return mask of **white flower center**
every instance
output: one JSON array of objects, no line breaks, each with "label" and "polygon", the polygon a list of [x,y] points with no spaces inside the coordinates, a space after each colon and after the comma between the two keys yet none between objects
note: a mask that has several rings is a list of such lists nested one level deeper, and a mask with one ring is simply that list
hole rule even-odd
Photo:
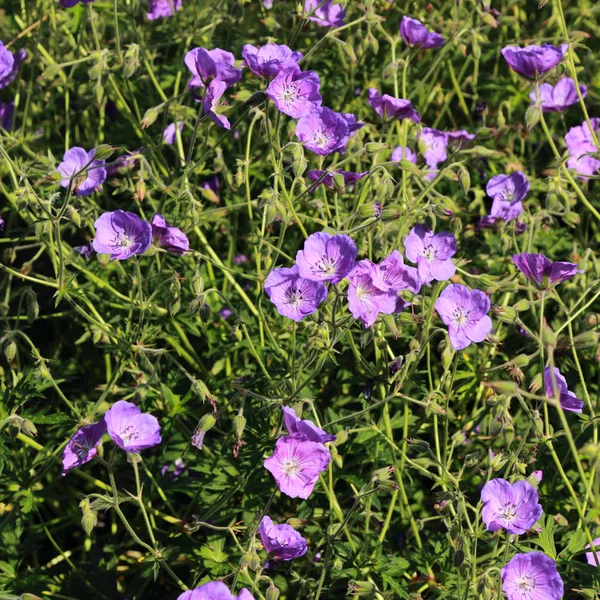
[{"label": "white flower center", "polygon": [[436,252],[435,248],[431,245],[430,245],[425,248],[424,249],[422,255],[426,260],[431,261],[435,259],[436,257]]},{"label": "white flower center", "polygon": [[286,104],[292,104],[297,101],[299,96],[297,86],[291,86],[286,88],[283,94],[283,102]]},{"label": "white flower center", "polygon": [[319,270],[326,274],[331,276],[335,275],[336,269],[336,261],[329,259],[325,256],[322,256],[320,261],[317,264]]},{"label": "white flower center", "polygon": [[536,585],[535,584],[535,580],[530,576],[526,575],[522,575],[517,581],[517,586],[520,591],[527,593],[531,592],[535,589]]},{"label": "white flower center", "polygon": [[314,144],[320,147],[325,147],[327,144],[327,140],[328,142],[327,136],[321,131],[315,133],[313,140]]},{"label": "white flower center", "polygon": [[121,439],[125,442],[129,443],[139,437],[139,432],[132,426],[127,426],[120,434]]},{"label": "white flower center", "polygon": [[283,462],[283,470],[288,476],[292,476],[298,474],[302,470],[301,466],[297,460],[293,459],[288,459]]},{"label": "white flower center", "polygon": [[511,503],[506,503],[499,512],[498,515],[502,518],[508,521],[512,521],[516,518],[517,514],[516,506]]},{"label": "white flower center", "polygon": [[122,247],[126,248],[130,247],[135,243],[133,239],[125,233],[120,233],[114,238],[113,245],[117,247]]},{"label": "white flower center", "polygon": [[469,312],[461,308],[457,308],[452,315],[452,320],[455,326],[462,326],[468,323]]},{"label": "white flower center", "polygon": [[287,291],[286,296],[287,304],[291,305],[297,308],[301,304],[303,300],[303,296],[301,292],[294,287],[292,287]]}]

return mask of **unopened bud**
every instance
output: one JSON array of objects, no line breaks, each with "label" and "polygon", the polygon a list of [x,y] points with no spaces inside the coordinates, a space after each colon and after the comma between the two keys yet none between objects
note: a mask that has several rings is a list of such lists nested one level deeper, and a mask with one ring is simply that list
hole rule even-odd
[{"label": "unopened bud", "polygon": [[382,143],[372,142],[368,142],[365,147],[368,153],[376,153],[384,150],[389,149],[389,145]]},{"label": "unopened bud", "polygon": [[124,74],[126,78],[131,78],[136,72],[140,65],[139,54],[140,54],[139,45],[134,43],[128,45],[127,50],[125,54],[124,65],[123,63]]},{"label": "unopened bud", "polygon": [[503,394],[509,396],[513,396],[519,393],[519,386],[513,381],[498,381],[494,382],[490,382],[486,384],[499,394]]},{"label": "unopened bud", "polygon": [[88,537],[97,523],[97,512],[92,509],[88,499],[84,498],[79,505],[82,511],[82,521],[81,519],[82,526]]},{"label": "unopened bud", "polygon": [[9,363],[12,362],[16,355],[17,351],[17,347],[16,343],[12,340],[7,340],[4,344],[3,351],[6,358]]},{"label": "unopened bud", "polygon": [[469,191],[471,182],[469,173],[467,169],[462,165],[458,165],[457,170],[458,178],[461,186],[464,192],[466,193]]},{"label": "unopened bud", "polygon": [[373,598],[377,592],[378,588],[374,583],[367,581],[353,581],[348,586],[348,594],[352,594],[356,597],[363,598]]},{"label": "unopened bud", "polygon": [[138,202],[142,202],[144,200],[146,192],[146,185],[144,180],[141,180],[136,183],[135,194],[135,198]]},{"label": "unopened bud", "polygon": [[266,592],[265,596],[266,600],[278,600],[280,593],[278,589],[271,583],[269,587]]},{"label": "unopened bud", "polygon": [[234,425],[235,431],[237,438],[242,438],[246,425],[247,421],[241,412],[234,418]]},{"label": "unopened bud", "polygon": [[494,306],[493,310],[495,314],[499,320],[507,323],[511,323],[515,321],[517,317],[517,311],[513,307],[505,306]]},{"label": "unopened bud", "polygon": [[518,312],[524,312],[528,310],[529,310],[530,306],[529,300],[525,299],[521,299],[513,305],[513,308]]},{"label": "unopened bud", "polygon": [[211,414],[205,414],[200,420],[192,436],[191,440],[191,444],[197,448],[202,449],[204,438],[207,431],[208,431],[215,425],[216,421],[215,417]]},{"label": "unopened bud", "polygon": [[576,348],[580,349],[584,349],[593,348],[597,346],[598,342],[598,334],[594,331],[589,330],[574,337],[574,344]]},{"label": "unopened bud", "polygon": [[500,470],[507,463],[508,459],[504,457],[503,452],[495,453],[490,449],[489,452],[490,461],[490,465],[491,469],[495,472]]},{"label": "unopened bud", "polygon": [[527,479],[528,482],[535,487],[538,487],[542,480],[543,476],[543,472],[540,470],[535,470]]},{"label": "unopened bud", "polygon": [[371,479],[375,482],[388,481],[391,477],[395,470],[395,466],[389,466],[387,467],[381,468],[377,470],[373,473],[373,478]]},{"label": "unopened bud", "polygon": [[114,152],[114,148],[108,144],[101,144],[95,148],[94,156],[98,160],[106,160],[111,157]]},{"label": "unopened bud", "polygon": [[554,348],[556,345],[556,337],[551,327],[545,321],[542,328],[542,340],[544,344],[547,348]]},{"label": "unopened bud", "polygon": [[289,517],[286,522],[295,529],[299,529],[305,526],[309,521],[295,517]]}]

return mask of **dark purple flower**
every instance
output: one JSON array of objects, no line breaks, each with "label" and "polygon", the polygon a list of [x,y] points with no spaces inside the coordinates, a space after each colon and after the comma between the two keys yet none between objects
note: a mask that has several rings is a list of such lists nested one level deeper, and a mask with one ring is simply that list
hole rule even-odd
[{"label": "dark purple flower", "polygon": [[532,527],[540,519],[542,512],[542,507],[539,502],[537,489],[526,481],[520,480],[511,484],[504,479],[493,479],[485,484],[481,492],[481,499],[484,505],[482,511],[482,519],[486,525],[488,531],[496,531],[502,528],[511,534],[523,534]]},{"label": "dark purple flower", "polygon": [[[597,157],[597,148],[594,142],[590,128],[586,120],[581,126],[572,127],[565,136],[565,142],[569,151],[570,156],[567,162],[568,167],[577,171],[580,175],[587,176],[595,175],[600,168],[600,161]],[[600,132],[600,118],[592,118],[590,121],[595,133]],[[587,153],[596,153],[594,156]]]},{"label": "dark purple flower", "polygon": [[66,188],[72,183],[72,190],[75,195],[80,196],[86,196],[91,194],[106,180],[107,174],[104,167],[105,161],[101,160],[95,159],[95,149],[88,151],[80,147],[73,147],[64,153],[63,160],[58,167],[58,171],[63,178],[61,181],[61,186]]},{"label": "dark purple flower", "polygon": [[140,154],[143,150],[143,148],[140,148],[132,152],[127,155],[120,156],[111,163],[105,164],[105,168],[107,173],[107,177],[111,177],[117,174],[120,169],[125,169],[132,168],[135,164],[138,159],[135,155]]},{"label": "dark purple flower", "polygon": [[293,118],[300,118],[308,115],[321,105],[322,99],[320,92],[320,80],[318,74],[313,71],[302,72],[298,66],[295,64],[279,72],[267,88],[267,94],[281,112]]},{"label": "dark purple flower", "polygon": [[412,47],[418,47],[426,49],[440,47],[445,43],[444,37],[437,33],[428,31],[430,30],[418,20],[404,15],[400,25],[400,34],[405,43]]},{"label": "dark purple flower", "polygon": [[[564,112],[568,107],[578,103],[579,99],[577,92],[576,85],[573,79],[569,78],[562,78],[553,86],[545,82],[539,86],[539,99],[541,102],[542,111],[546,112]],[[580,91],[583,98],[587,95],[587,87],[584,85],[579,85]],[[529,97],[534,104],[538,101],[535,90],[530,93]]]},{"label": "dark purple flower", "polygon": [[332,434],[328,434],[323,430],[315,425],[312,421],[299,419],[294,409],[290,407],[282,406],[284,418],[284,423],[290,436],[303,436],[313,442],[325,443],[335,441],[336,436]]},{"label": "dark purple flower", "polygon": [[171,226],[161,214],[157,213],[152,220],[152,234],[153,238],[158,238],[158,245],[175,254],[181,254],[189,251],[189,239],[178,227]]},{"label": "dark purple flower", "polygon": [[[373,282],[376,287],[386,292],[392,291],[396,293],[406,290],[416,294],[421,290],[421,281],[417,269],[404,264],[403,257],[399,251],[393,250],[385,259],[378,264],[373,276]],[[395,312],[399,312],[408,306],[408,302],[398,296]]]},{"label": "dark purple flower", "polygon": [[501,174],[493,177],[487,182],[486,191],[489,196],[494,199],[498,197],[511,203],[520,202],[525,198],[530,188],[529,182],[524,173],[516,171],[508,175]]},{"label": "dark purple flower", "polygon": [[166,127],[163,133],[163,140],[166,144],[171,145],[175,142],[176,136],[176,125],[180,132],[183,130],[183,122],[178,122],[176,123],[172,123]]},{"label": "dark purple flower", "polygon": [[177,600],[255,600],[253,595],[244,587],[237,596],[232,593],[224,582],[219,581],[217,582],[209,582],[202,585],[191,590],[187,590],[178,596]]},{"label": "dark purple flower", "polygon": [[330,282],[336,285],[351,272],[356,262],[357,250],[355,243],[349,236],[341,234],[334,235],[324,232],[319,232],[310,235],[305,241],[303,249],[297,252],[296,260],[300,276],[313,281]]},{"label": "dark purple flower", "polygon": [[318,186],[322,184],[331,189],[337,189],[337,185],[334,179],[334,174],[341,175],[343,179],[343,185],[339,191],[343,192],[345,186],[352,186],[359,180],[368,175],[368,171],[360,173],[357,173],[340,170],[336,170],[332,172],[328,172],[320,170],[312,170],[308,172],[308,178],[312,181],[319,181],[319,183],[312,186],[310,191],[314,191]]},{"label": "dark purple flower", "polygon": [[512,258],[514,263],[523,274],[530,280],[540,287],[546,289],[570,279],[579,273],[583,273],[585,271],[577,269],[577,265],[567,262],[551,262],[546,256],[539,254],[523,253],[513,255]]},{"label": "dark purple flower", "polygon": [[8,131],[12,128],[14,111],[15,106],[14,102],[4,103],[0,102],[0,128]]},{"label": "dark purple flower", "polygon": [[84,4],[90,3],[96,1],[94,0],[60,0],[59,4],[64,8],[68,8],[73,7],[79,3],[86,3]]},{"label": "dark purple flower", "polygon": [[563,410],[572,412],[581,413],[585,403],[577,397],[575,393],[569,390],[566,380],[557,367],[554,368],[554,377],[556,384],[556,393],[554,388],[554,384],[551,367],[544,368],[544,386],[546,395],[550,398],[554,398],[558,395],[561,406]]},{"label": "dark purple flower", "polygon": [[508,46],[502,49],[501,52],[511,69],[523,77],[530,79],[534,79],[544,74],[556,66],[563,58],[568,48],[568,44],[563,44],[559,47],[546,44],[540,46],[532,45],[522,48],[514,46]]},{"label": "dark purple flower", "polygon": [[221,127],[229,130],[231,126],[227,117],[220,113],[219,109],[222,105],[221,100],[227,86],[225,82],[219,79],[215,79],[208,85],[204,96],[203,107],[204,113],[209,115],[214,122]]},{"label": "dark purple flower", "polygon": [[82,246],[75,246],[74,245],[73,250],[77,252],[82,256],[87,259],[91,258],[93,251],[94,251],[91,243],[87,244]]},{"label": "dark purple flower", "polygon": [[459,149],[466,145],[470,141],[474,140],[476,136],[475,134],[471,134],[465,130],[459,130],[455,131],[451,131],[445,132],[449,143],[455,143],[458,149]]},{"label": "dark purple flower", "polygon": [[502,588],[508,600],[562,600],[564,593],[564,584],[557,570],[555,561],[541,552],[534,551],[526,553],[516,554],[505,567],[501,568]]},{"label": "dark purple flower", "polygon": [[400,99],[395,98],[387,94],[381,95],[377,89],[370,88],[368,100],[370,105],[381,118],[385,121],[397,119],[409,119],[418,124],[421,119],[420,115],[415,111],[410,100]]},{"label": "dark purple flower", "polygon": [[159,18],[170,17],[182,8],[182,0],[149,0],[149,10],[146,14],[147,20],[154,20]]},{"label": "dark purple flower", "polygon": [[260,524],[258,531],[264,548],[267,553],[277,559],[288,561],[303,556],[307,551],[307,542],[298,531],[288,524],[275,525],[269,516],[264,516]]},{"label": "dark purple flower", "polygon": [[268,78],[275,77],[281,71],[289,67],[295,66],[302,57],[302,53],[298,51],[292,51],[287,45],[267,44],[259,48],[249,44],[243,45],[242,55],[247,65],[251,71],[259,77]]},{"label": "dark purple flower", "polygon": [[191,50],[187,53],[184,60],[186,65],[193,75],[189,83],[189,87],[203,87],[215,79],[218,79],[225,83],[225,87],[230,87],[241,79],[242,75],[242,70],[234,67],[235,59],[234,55],[229,52],[217,48],[210,50],[199,47]]},{"label": "dark purple flower", "polygon": [[107,430],[106,424],[104,418],[97,423],[85,426],[78,430],[68,443],[64,449],[62,462],[63,468],[62,475],[64,476],[68,470],[82,465],[92,460],[97,453],[97,449],[103,435]]},{"label": "dark purple flower", "polygon": [[327,289],[324,283],[307,279],[300,276],[298,265],[294,265],[290,268],[276,268],[268,275],[264,283],[264,288],[271,301],[275,306],[280,314],[295,321],[300,321],[316,311],[318,307],[327,296]]},{"label": "dark purple flower", "polygon": [[108,433],[115,443],[122,449],[128,452],[136,453],[161,443],[160,426],[157,419],[152,415],[141,412],[140,408],[129,402],[121,400],[113,404],[104,416]]},{"label": "dark purple flower", "polygon": [[418,163],[417,162],[417,156],[409,147],[397,146],[393,151],[390,159],[394,162],[399,162],[402,160],[406,160],[414,164]]},{"label": "dark purple flower", "polygon": [[0,89],[7,87],[17,76],[21,63],[26,59],[27,54],[24,48],[18,51],[13,55],[4,45],[2,41],[0,41]]},{"label": "dark purple flower", "polygon": [[94,250],[100,254],[111,254],[111,260],[124,260],[136,254],[142,254],[149,248],[152,241],[152,226],[133,213],[120,210],[104,213],[98,218],[94,224],[96,231],[96,236],[92,243]]},{"label": "dark purple flower", "polygon": [[337,151],[344,152],[350,134],[348,124],[345,118],[340,114],[326,107],[321,106],[316,109],[309,115],[301,118],[297,121],[295,133],[298,138],[304,145],[309,150],[319,155],[327,155]]},{"label": "dark purple flower", "polygon": [[456,268],[451,259],[456,252],[456,240],[451,233],[441,233],[435,234],[422,223],[413,228],[404,242],[406,258],[416,264],[421,282],[426,286],[434,280],[441,281],[450,279],[456,273]]},{"label": "dark purple flower", "polygon": [[419,146],[421,153],[424,156],[427,166],[433,171],[428,174],[428,179],[433,179],[437,171],[438,165],[447,159],[447,155],[448,137],[447,133],[436,129],[424,127],[419,135]]},{"label": "dark purple flower", "polygon": [[[600,538],[598,538],[593,540],[593,544],[595,552],[598,556],[598,564],[596,561],[593,551],[586,553],[586,559],[588,564],[597,568],[600,563]],[[593,547],[589,544],[586,545],[586,549]]]},{"label": "dark purple flower", "polygon": [[331,0],[326,0],[323,4],[323,0],[305,0],[304,6],[305,14],[314,11],[314,14],[308,18],[312,21],[323,27],[340,27],[344,25],[345,11],[340,4],[333,4]]},{"label": "dark purple flower", "polygon": [[448,327],[450,342],[454,350],[462,350],[473,342],[478,343],[486,339],[492,328],[491,318],[487,314],[490,309],[490,300],[481,290],[470,290],[465,286],[458,284],[451,284],[443,290],[435,304],[435,308],[442,320]]},{"label": "dark purple flower", "polygon": [[354,135],[357,131],[364,127],[364,123],[358,121],[355,115],[351,113],[338,113],[339,117],[345,121],[348,127],[348,135],[343,139],[341,144],[337,151],[343,154],[346,152],[348,142]]}]

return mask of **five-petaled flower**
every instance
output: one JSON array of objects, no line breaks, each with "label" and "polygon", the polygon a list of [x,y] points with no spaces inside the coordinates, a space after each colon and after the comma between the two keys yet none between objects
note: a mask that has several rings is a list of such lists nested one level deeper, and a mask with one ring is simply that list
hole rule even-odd
[{"label": "five-petaled flower", "polygon": [[550,398],[554,398],[558,396],[560,404],[563,410],[572,412],[581,413],[584,405],[583,401],[579,399],[575,393],[569,390],[565,377],[560,372],[558,368],[545,367],[543,376],[545,393]]},{"label": "five-petaled flower", "polygon": [[355,243],[349,236],[341,234],[334,235],[324,232],[318,232],[310,235],[306,240],[303,249],[298,251],[296,258],[300,276],[313,281],[331,282],[333,284],[337,284],[349,274],[355,266],[357,251]]},{"label": "five-petaled flower", "polygon": [[288,524],[275,525],[270,517],[266,516],[261,520],[258,531],[264,548],[267,553],[274,558],[282,560],[289,561],[302,556],[307,553],[307,542],[298,531]]},{"label": "five-petaled flower", "polygon": [[353,132],[350,129],[346,116],[336,112],[326,107],[320,106],[306,116],[300,118],[296,125],[295,134],[307,149],[319,155],[327,155],[336,151],[343,153],[349,138]]},{"label": "five-petaled flower", "polygon": [[153,415],[142,413],[139,407],[127,401],[121,400],[113,404],[104,416],[108,433],[114,442],[122,449],[131,453],[138,453],[143,450],[159,444],[161,441],[159,421]]},{"label": "five-petaled flower", "polygon": [[95,221],[94,226],[96,230],[96,235],[92,243],[94,250],[100,254],[109,254],[112,260],[125,260],[136,254],[142,254],[148,250],[152,241],[152,226],[133,213],[120,210],[104,213]]},{"label": "five-petaled flower", "polygon": [[[537,95],[535,90],[531,92],[529,96],[534,104],[540,102],[542,110],[546,112],[563,112],[569,107],[579,102],[579,97],[577,91],[577,87],[573,79],[569,78],[562,78],[553,86],[547,83],[542,83],[539,87],[539,92]],[[579,90],[583,99],[587,94],[587,87],[584,85],[580,85]]]},{"label": "five-petaled flower", "polygon": [[323,27],[340,27],[344,25],[345,9],[338,3],[333,4],[332,0],[305,0],[304,7],[304,12],[312,15],[308,19]]},{"label": "five-petaled flower", "polygon": [[18,51],[13,55],[4,45],[2,41],[0,41],[0,89],[8,86],[17,77],[20,66],[27,56],[25,49],[22,49]]},{"label": "five-petaled flower", "polygon": [[60,185],[65,188],[70,186],[74,194],[78,196],[87,196],[91,194],[106,180],[107,172],[104,166],[105,160],[99,160],[95,158],[95,148],[88,151],[80,147],[72,147],[63,155],[63,160],[59,165],[57,170],[63,178]]},{"label": "five-petaled flower", "polygon": [[396,119],[409,119],[416,123],[421,122],[421,116],[414,110],[411,100],[399,99],[386,94],[381,94],[377,89],[369,88],[368,99],[369,103],[378,116],[382,118],[385,122]]},{"label": "five-petaled flower", "polygon": [[509,600],[562,600],[564,593],[564,584],[559,574],[554,560],[541,552],[534,551],[526,553],[516,554],[501,570],[502,588]]},{"label": "five-petaled flower", "polygon": [[412,229],[404,242],[406,258],[416,264],[421,282],[425,285],[430,284],[432,280],[442,281],[450,279],[456,273],[456,268],[451,258],[455,254],[457,249],[455,237],[449,233],[441,233],[435,234],[424,225],[420,224]]},{"label": "five-petaled flower", "polygon": [[569,262],[552,262],[545,256],[541,254],[523,253],[513,255],[512,258],[514,263],[523,274],[540,288],[545,289],[552,287],[572,278],[577,274],[585,272],[577,268],[577,265]]},{"label": "five-petaled flower", "polygon": [[244,587],[238,595],[233,594],[229,589],[226,584],[221,581],[216,582],[208,582],[191,590],[187,590],[178,596],[177,600],[254,600],[254,596]]},{"label": "five-petaled flower", "polygon": [[315,425],[312,421],[300,419],[292,407],[282,406],[284,418],[284,423],[290,436],[301,436],[311,441],[323,443],[335,441],[336,436],[332,434],[328,434],[323,430]]},{"label": "five-petaled flower", "polygon": [[242,51],[242,55],[248,68],[255,74],[260,77],[267,78],[272,78],[276,76],[283,70],[295,66],[302,57],[302,53],[298,51],[293,51],[286,45],[279,45],[270,43],[258,48],[249,44],[244,45]]},{"label": "five-petaled flower", "polygon": [[400,25],[400,34],[405,43],[412,47],[417,47],[425,49],[440,47],[445,43],[444,37],[436,32],[431,32],[418,20],[404,15]]},{"label": "five-petaled flower", "polygon": [[97,452],[97,448],[101,441],[103,435],[107,430],[106,424],[103,417],[99,422],[80,428],[69,441],[64,449],[62,463],[63,469],[62,474],[65,475],[67,471],[73,468],[78,467],[92,460]]},{"label": "five-petaled flower", "polygon": [[500,50],[503,56],[513,71],[526,78],[533,79],[540,77],[553,68],[562,60],[568,48],[568,44],[562,44],[559,48],[545,43],[540,46],[532,45],[522,48],[515,46],[508,46]]},{"label": "five-petaled flower", "polygon": [[320,80],[318,74],[313,71],[302,72],[298,66],[295,64],[279,72],[267,88],[267,94],[281,112],[293,118],[305,117],[321,105],[322,99],[320,92]]}]

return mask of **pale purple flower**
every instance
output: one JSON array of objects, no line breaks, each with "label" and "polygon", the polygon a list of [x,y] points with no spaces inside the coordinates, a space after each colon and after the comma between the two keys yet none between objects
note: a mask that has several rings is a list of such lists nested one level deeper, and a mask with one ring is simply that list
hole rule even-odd
[{"label": "pale purple flower", "polygon": [[89,3],[96,1],[94,0],[60,0],[59,4],[60,4],[61,7],[66,8],[74,7],[76,5],[81,2],[86,4]]},{"label": "pale purple flower", "polygon": [[91,243],[89,243],[81,246],[75,246],[74,245],[73,250],[77,252],[82,256],[87,259],[91,258],[93,251],[93,247]]},{"label": "pale purple flower", "polygon": [[[563,112],[569,107],[579,102],[576,85],[573,79],[569,78],[562,78],[553,86],[545,82],[539,86],[539,99],[541,102],[542,111],[546,112]],[[582,97],[585,98],[587,94],[587,88],[584,84],[579,86]],[[529,96],[532,102],[536,103],[538,100],[534,89]]]},{"label": "pale purple flower", "polygon": [[261,521],[258,531],[264,548],[267,553],[276,559],[289,561],[302,556],[307,553],[307,542],[298,531],[288,524],[275,525],[270,517],[266,516]]},{"label": "pale purple flower", "polygon": [[350,133],[347,120],[340,114],[326,107],[321,106],[317,108],[309,115],[299,119],[296,125],[295,134],[307,149],[319,155],[327,155],[337,151],[344,152]]},{"label": "pale purple flower", "polygon": [[322,99],[320,92],[320,80],[318,74],[313,71],[303,71],[295,64],[279,72],[267,88],[267,94],[281,112],[293,118],[305,117],[321,105]]},{"label": "pale purple flower", "polygon": [[[586,560],[588,564],[592,566],[597,567],[600,562],[600,538],[598,538],[593,540],[593,546],[595,551],[598,556],[598,564],[593,551],[586,553]],[[586,544],[586,549],[593,547],[590,544]]]},{"label": "pale purple flower", "polygon": [[182,0],[149,0],[149,10],[146,14],[147,20],[154,20],[159,18],[170,17],[182,8]]},{"label": "pale purple flower", "polygon": [[[333,4],[331,0],[327,0],[323,5],[322,0],[305,0],[304,7],[305,14],[313,11],[315,12],[309,19],[321,26],[326,27],[340,27],[344,25],[345,11],[340,4]],[[317,8],[321,3],[321,7]]]},{"label": "pale purple flower", "polygon": [[[579,126],[572,127],[564,137],[570,156],[567,161],[567,166],[583,176],[590,176],[596,174],[600,167],[600,160],[597,156],[598,151],[588,124],[586,120]],[[595,133],[600,132],[600,118],[591,118],[590,122]],[[587,153],[596,153],[594,156]]]},{"label": "pale purple flower", "polygon": [[13,55],[4,45],[2,41],[0,41],[0,89],[7,87],[17,76],[21,64],[25,59],[27,55],[26,50],[22,49],[18,51]]},{"label": "pale purple flower", "polygon": [[[320,170],[310,170],[307,175],[309,180],[319,182],[311,187],[311,191],[314,191],[318,186],[322,184],[331,189],[336,189],[337,185],[334,179],[334,174],[342,175],[344,186],[352,186],[359,180],[368,175],[368,171],[360,173],[357,173],[340,170],[336,170],[332,172],[328,172]],[[343,188],[339,191],[343,191]]]},{"label": "pale purple flower", "polygon": [[522,48],[514,46],[508,46],[500,50],[503,56],[513,71],[522,76],[529,79],[534,79],[544,74],[556,66],[563,58],[568,48],[568,44],[563,44],[559,47],[546,44],[540,46],[532,45]]},{"label": "pale purple flower", "polygon": [[249,44],[244,45],[242,51],[242,55],[249,69],[255,74],[260,77],[267,78],[272,78],[276,76],[283,70],[289,67],[295,66],[302,57],[302,53],[298,51],[293,51],[286,45],[279,45],[270,43],[258,48]]},{"label": "pale purple flower", "polygon": [[369,103],[379,117],[386,121],[397,119],[409,119],[416,123],[420,123],[421,117],[414,109],[411,101],[404,99],[398,99],[386,94],[381,95],[378,89],[370,88],[368,99]]},{"label": "pale purple flower", "polygon": [[341,234],[334,235],[324,232],[318,232],[310,235],[305,241],[303,249],[297,252],[296,259],[300,276],[313,281],[331,282],[333,284],[337,284],[351,272],[356,262],[357,250],[355,243],[349,236]]},{"label": "pale purple flower", "polygon": [[577,397],[575,393],[569,390],[565,377],[560,372],[558,368],[554,367],[554,378],[556,382],[556,390],[557,394],[555,392],[551,367],[547,366],[544,370],[544,385],[546,396],[554,399],[558,393],[561,408],[566,411],[582,413],[584,402]]},{"label": "pale purple flower", "polygon": [[315,425],[312,421],[299,419],[294,409],[290,407],[282,406],[284,418],[284,423],[290,436],[302,436],[314,442],[325,443],[335,441],[336,436],[332,434],[328,434],[323,430]]},{"label": "pale purple flower", "polygon": [[458,149],[459,149],[466,145],[469,142],[475,139],[476,135],[472,134],[465,130],[458,130],[456,131],[451,131],[445,132],[449,143],[455,143]]},{"label": "pale purple flower", "polygon": [[420,280],[425,285],[430,284],[432,280],[442,281],[450,279],[456,273],[456,268],[451,259],[457,251],[456,240],[451,233],[441,233],[435,234],[423,224],[419,224],[412,229],[404,242],[406,258],[410,261],[417,264]]},{"label": "pale purple flower", "polygon": [[524,173],[518,171],[507,175],[502,174],[492,177],[488,182],[486,186],[486,191],[489,196],[494,199],[499,197],[506,201],[513,203],[522,201],[526,196],[530,189],[530,185],[528,180]]},{"label": "pale purple flower", "polygon": [[158,238],[158,245],[175,254],[180,254],[189,251],[189,239],[178,227],[171,226],[161,214],[156,213],[152,220],[152,234],[153,238]]},{"label": "pale purple flower", "polygon": [[104,417],[109,435],[120,448],[128,452],[136,453],[161,443],[160,426],[157,419],[153,415],[142,413],[139,407],[127,401],[121,400],[113,404],[109,410],[105,413]]},{"label": "pale purple flower", "polygon": [[294,265],[290,268],[276,268],[268,275],[264,283],[264,290],[280,314],[295,321],[300,321],[316,311],[318,307],[327,296],[327,289],[324,283],[307,279],[300,276],[298,265]]},{"label": "pale purple flower", "polygon": [[242,254],[236,254],[234,258],[235,265],[236,264],[244,264],[248,262],[248,258],[246,255]]},{"label": "pale purple flower", "polygon": [[540,288],[546,289],[570,279],[576,275],[584,272],[583,270],[579,270],[575,264],[567,262],[552,262],[542,254],[523,253],[513,255],[512,258],[514,263],[523,274]]},{"label": "pale purple flower", "polygon": [[508,600],[562,600],[564,593],[564,584],[559,574],[554,560],[541,552],[534,551],[526,553],[517,554],[513,556],[506,566],[501,569],[502,588]]},{"label": "pale purple flower", "polygon": [[62,475],[64,476],[68,470],[82,465],[92,460],[97,452],[97,448],[101,441],[102,436],[107,430],[106,424],[104,418],[98,422],[80,428],[70,440],[67,444],[63,452],[62,464],[63,468]]},{"label": "pale purple flower", "polygon": [[184,60],[186,65],[191,72],[193,76],[189,83],[189,87],[203,87],[215,79],[218,79],[225,83],[226,87],[230,87],[241,79],[242,75],[242,69],[238,69],[234,67],[235,58],[232,53],[217,48],[210,50],[199,47],[191,50],[187,53]]},{"label": "pale purple flower", "polygon": [[73,193],[78,196],[86,196],[91,194],[106,180],[107,174],[104,167],[105,161],[101,160],[95,159],[95,148],[88,151],[80,147],[73,147],[64,153],[63,160],[59,165],[57,169],[62,177],[61,186],[66,188],[71,184]]},{"label": "pale purple flower", "polygon": [[100,254],[111,254],[111,260],[125,260],[136,254],[142,254],[148,250],[152,241],[152,226],[133,213],[120,210],[104,213],[93,223],[97,233],[92,243],[94,250]]},{"label": "pale purple flower", "polygon": [[233,313],[231,309],[227,307],[223,307],[219,312],[219,316],[224,319],[228,319]]},{"label": "pale purple flower", "polygon": [[[378,264],[373,276],[373,282],[376,287],[386,292],[392,291],[396,293],[406,290],[416,294],[420,291],[421,287],[420,277],[416,268],[405,265],[401,253],[394,249],[385,259]],[[408,302],[398,296],[395,312],[399,312],[408,306]]]},{"label": "pale purple flower", "polygon": [[298,498],[306,499],[310,496],[317,482],[319,474],[328,467],[331,457],[329,450],[321,443],[311,441],[303,437],[297,436],[283,436],[278,439],[273,454],[264,461],[264,466],[274,477],[281,492],[292,498]]},{"label": "pale purple flower", "polygon": [[418,47],[426,49],[440,47],[445,43],[444,37],[437,33],[428,31],[430,30],[418,20],[404,15],[400,25],[400,34],[405,43],[412,47]]},{"label": "pale purple flower", "polygon": [[14,102],[4,103],[0,102],[0,128],[8,131],[12,128],[14,111],[15,107]]},{"label": "pale purple flower", "polygon": [[255,600],[253,595],[244,587],[237,596],[231,592],[225,583],[218,581],[216,582],[209,582],[202,585],[191,590],[187,590],[178,596],[177,600]]},{"label": "pale purple flower", "polygon": [[470,290],[465,286],[458,284],[451,284],[443,290],[435,304],[435,308],[442,320],[447,325],[451,345],[454,350],[462,350],[473,342],[478,343],[486,339],[492,328],[492,321],[487,314],[490,309],[490,300],[481,290]]},{"label": "pale purple flower", "polygon": [[167,126],[163,132],[163,140],[167,145],[171,145],[175,142],[176,136],[176,126],[180,132],[183,130],[183,122],[178,122],[176,123],[172,123]]},{"label": "pale purple flower", "polygon": [[536,470],[528,477],[528,481],[535,487],[539,486],[543,478],[543,471],[541,470]]},{"label": "pale purple flower", "polygon": [[523,534],[532,527],[540,519],[542,512],[542,507],[539,502],[537,489],[527,481],[521,480],[517,481],[512,484],[505,480],[498,478],[487,482],[481,492],[481,499],[484,505],[482,511],[482,519],[486,525],[488,531],[496,531],[502,528],[511,534]]},{"label": "pale purple flower", "polygon": [[225,82],[219,79],[214,79],[208,86],[204,95],[203,106],[204,113],[209,115],[214,122],[221,127],[229,130],[231,126],[227,117],[219,112],[219,108],[222,106],[221,99],[228,85]]},{"label": "pale purple flower", "polygon": [[409,147],[397,146],[393,151],[390,159],[394,162],[399,162],[402,160],[406,160],[414,164],[418,163],[417,162],[417,156]]},{"label": "pale purple flower", "polygon": [[167,475],[173,465],[173,472],[170,477],[171,481],[175,479],[180,476],[184,472],[186,468],[184,463],[180,456],[172,463],[168,463],[163,466],[160,471],[163,477]]},{"label": "pale purple flower", "polygon": [[447,133],[436,129],[424,127],[419,135],[419,148],[425,159],[426,164],[432,170],[428,178],[433,179],[437,171],[438,165],[447,159],[447,155],[448,137]]}]

